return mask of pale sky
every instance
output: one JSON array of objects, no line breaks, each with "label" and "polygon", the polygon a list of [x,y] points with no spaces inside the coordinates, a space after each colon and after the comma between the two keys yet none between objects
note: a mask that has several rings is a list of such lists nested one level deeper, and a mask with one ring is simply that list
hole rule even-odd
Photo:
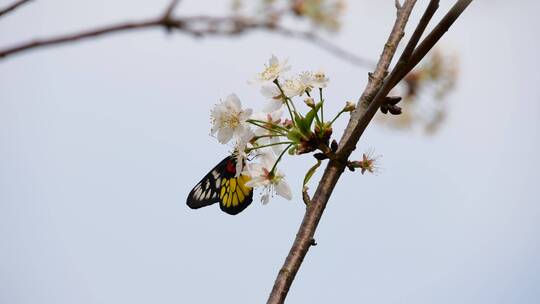
[{"label": "pale sky", "polygon": [[[264,33],[255,33],[237,38],[213,38],[197,40],[179,34],[166,36],[161,30],[147,30],[27,53],[0,62],[0,258],[0,303],[264,303],[304,215],[300,194],[302,177],[314,160],[307,156],[286,159],[283,169],[293,190],[293,201],[276,198],[263,207],[256,193],[253,204],[237,217],[222,213],[217,206],[192,211],[184,204],[188,192],[203,175],[229,151],[209,135],[209,109],[218,101],[234,91],[246,106],[261,109],[264,99],[255,87],[247,83],[272,54],[288,59],[295,71],[324,68],[331,79],[327,92],[328,103],[338,109],[346,100],[356,100],[364,87],[368,70],[353,66],[307,43]],[[460,54],[460,75],[456,90],[448,97],[449,111],[447,120],[435,137],[412,131],[398,131],[375,125],[369,126],[353,157],[371,147],[381,156],[382,171],[377,175],[344,174],[334,192],[315,236],[319,245],[311,249],[291,289],[287,303],[494,303],[531,304],[540,302],[540,210],[538,192],[540,173],[540,93],[539,50],[540,22],[536,15],[540,7],[536,1],[492,1],[475,1],[440,43]],[[169,1],[55,1],[37,1],[0,20],[0,46],[30,39],[113,22],[158,15]],[[366,58],[377,58],[394,19],[393,0],[381,1],[350,1],[340,34],[332,41]],[[223,13],[224,1],[185,1],[178,6],[177,14]],[[438,19],[453,1],[442,1]],[[427,1],[419,1],[413,22]],[[345,119],[334,128],[339,138]],[[0,0],[0,8],[12,1]]]}]

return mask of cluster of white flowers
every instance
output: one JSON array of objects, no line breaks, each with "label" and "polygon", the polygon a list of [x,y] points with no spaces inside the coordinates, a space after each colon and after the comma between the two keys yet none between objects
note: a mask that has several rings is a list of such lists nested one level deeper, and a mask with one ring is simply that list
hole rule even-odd
[{"label": "cluster of white flowers", "polygon": [[[312,89],[324,89],[329,81],[323,71],[311,72],[304,72],[287,78],[283,78],[285,72],[290,70],[287,60],[281,61],[272,56],[262,72],[257,74],[253,83],[261,86],[261,94],[267,99],[268,103],[260,113],[255,113],[250,109],[243,109],[239,98],[234,94],[229,95],[226,99],[217,104],[211,111],[211,134],[216,136],[217,140],[223,144],[234,142],[234,150],[233,154],[236,160],[236,174],[248,175],[250,179],[246,186],[263,189],[261,200],[265,205],[272,195],[276,194],[288,200],[292,198],[291,190],[284,178],[285,176],[276,166],[287,151],[293,154],[298,144],[289,133],[300,124],[300,117],[305,117],[298,113],[291,98],[304,95],[309,96]],[[291,117],[284,120],[282,116],[287,110]],[[311,116],[310,126],[314,115]],[[320,102],[322,105],[322,92]]]}]

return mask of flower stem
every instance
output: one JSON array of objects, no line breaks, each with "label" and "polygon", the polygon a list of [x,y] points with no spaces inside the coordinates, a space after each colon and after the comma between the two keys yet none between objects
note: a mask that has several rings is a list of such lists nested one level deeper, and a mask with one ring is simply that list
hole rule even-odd
[{"label": "flower stem", "polygon": [[284,154],[294,143],[290,143],[280,154],[277,159],[272,168],[270,171],[271,176],[274,172],[278,163],[281,159]]},{"label": "flower stem", "polygon": [[290,107],[289,104],[285,98],[284,100],[286,105],[292,121],[293,123],[294,126],[295,124],[295,120],[294,118]]},{"label": "flower stem", "polygon": [[254,119],[248,119],[247,122],[254,122],[265,125],[270,125],[270,127],[275,128],[282,130],[286,132],[288,132],[288,130],[282,126],[279,125],[269,121],[265,121]]},{"label": "flower stem", "polygon": [[287,99],[290,103],[292,107],[294,112],[297,112],[297,110],[292,100],[288,97],[286,97]]},{"label": "flower stem", "polygon": [[324,124],[324,101],[322,93],[322,88],[319,88],[319,96],[321,104],[321,109],[320,107],[321,113],[321,120]]},{"label": "flower stem", "polygon": [[253,137],[252,141],[253,140],[257,140],[261,138],[269,138],[276,137],[285,136],[283,135],[279,135],[270,134],[266,135],[262,135]]},{"label": "flower stem", "polygon": [[339,116],[345,112],[344,110],[343,110],[339,112],[333,119],[330,123],[331,126]]},{"label": "flower stem", "polygon": [[[273,132],[277,134],[282,136],[286,136],[286,134],[288,131],[288,130],[282,127],[277,125],[271,124],[271,127],[265,126],[264,124],[269,124],[266,122],[262,122],[264,123],[262,126],[259,122],[259,121],[250,119],[246,121],[251,124],[264,129],[268,131]],[[271,128],[274,127],[275,129]]]},{"label": "flower stem", "polygon": [[[315,112],[315,118],[316,122],[319,127],[322,127],[323,125],[320,118],[319,117],[318,112],[319,111]],[[306,95],[310,98],[311,98],[311,94],[310,94],[309,90],[305,90]]]},{"label": "flower stem", "polygon": [[251,151],[267,147],[274,146],[278,145],[289,144],[289,146],[293,144],[292,142],[277,142],[279,143],[275,143],[259,146],[258,146],[251,148],[246,149],[245,153],[251,152]]},{"label": "flower stem", "polygon": [[[276,78],[274,81],[274,82],[280,91],[282,98],[283,101],[286,105],[292,121],[293,125],[296,125],[294,117],[291,110],[290,106],[288,102],[289,99],[288,98],[285,94],[279,83],[278,79]],[[293,106],[294,110],[296,113],[296,109],[294,107],[294,103]],[[291,103],[292,105],[292,100]]]},{"label": "flower stem", "polygon": [[318,113],[315,113],[315,118],[316,122],[319,127],[323,127],[321,126],[323,125],[319,117]]}]

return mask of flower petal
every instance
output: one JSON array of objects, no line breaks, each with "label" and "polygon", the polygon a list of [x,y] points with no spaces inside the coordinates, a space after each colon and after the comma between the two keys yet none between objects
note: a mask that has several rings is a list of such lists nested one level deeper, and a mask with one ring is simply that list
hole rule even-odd
[{"label": "flower petal", "polygon": [[240,113],[239,117],[242,122],[244,122],[248,119],[249,119],[253,112],[254,111],[250,108],[248,108],[244,110]]},{"label": "flower petal", "polygon": [[233,93],[234,94],[230,94],[226,99],[226,101],[229,105],[230,104],[234,105],[234,109],[238,111],[241,110],[241,102],[237,95]]},{"label": "flower petal", "polygon": [[282,179],[275,185],[276,194],[288,200],[290,200],[292,199],[292,195],[291,190],[288,184]]},{"label": "flower petal", "polygon": [[272,99],[279,99],[281,93],[278,87],[273,83],[270,83],[263,85],[260,90],[261,93],[264,97]]},{"label": "flower petal", "polygon": [[246,183],[246,186],[253,188],[264,186],[267,184],[266,180],[263,176],[259,175],[260,176],[254,176],[252,175],[250,180]]},{"label": "flower petal", "polygon": [[276,65],[274,64],[279,64],[279,61],[276,56],[272,54],[270,59],[269,60],[269,66]]},{"label": "flower petal", "polygon": [[220,128],[218,132],[217,138],[220,143],[225,144],[229,142],[233,135],[233,130],[230,128]]},{"label": "flower petal", "polygon": [[284,103],[280,100],[269,100],[269,101],[265,107],[263,109],[264,112],[269,113],[274,112],[280,109],[283,104]]}]

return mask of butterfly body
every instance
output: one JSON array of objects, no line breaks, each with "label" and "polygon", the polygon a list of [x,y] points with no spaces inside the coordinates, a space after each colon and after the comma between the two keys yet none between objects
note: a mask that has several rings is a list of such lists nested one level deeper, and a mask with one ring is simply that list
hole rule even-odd
[{"label": "butterfly body", "polygon": [[196,209],[217,203],[219,202],[220,209],[225,212],[232,215],[238,214],[251,204],[253,196],[253,189],[245,185],[249,181],[249,177],[241,174],[236,177],[236,162],[234,157],[228,156],[215,166],[190,192],[187,199],[187,204],[191,209]]}]

